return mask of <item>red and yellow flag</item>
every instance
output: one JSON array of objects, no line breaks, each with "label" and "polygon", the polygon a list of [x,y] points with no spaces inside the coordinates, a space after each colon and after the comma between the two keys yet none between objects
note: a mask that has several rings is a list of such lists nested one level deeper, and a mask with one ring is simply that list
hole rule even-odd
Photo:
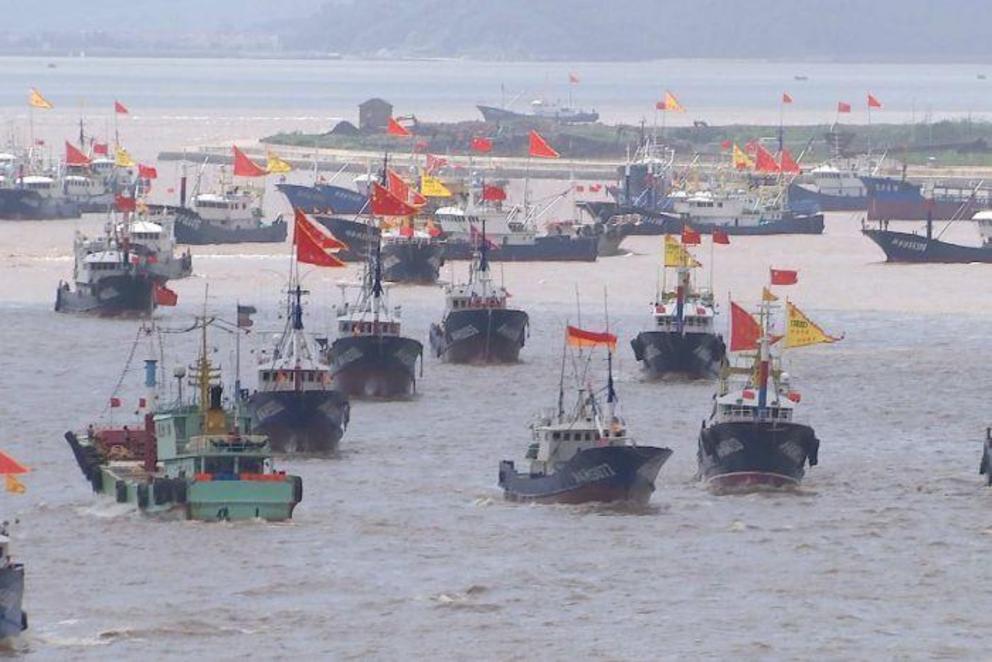
[{"label": "red and yellow flag", "polygon": [[608,347],[611,351],[615,351],[616,347],[617,339],[616,335],[606,332],[595,332],[568,325],[566,333],[567,344],[574,347],[591,347],[604,346]]}]

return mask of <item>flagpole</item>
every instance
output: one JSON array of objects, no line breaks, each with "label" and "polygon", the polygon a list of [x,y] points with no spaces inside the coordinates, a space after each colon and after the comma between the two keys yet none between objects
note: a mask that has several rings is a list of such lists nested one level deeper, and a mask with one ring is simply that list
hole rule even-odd
[{"label": "flagpole", "polygon": [[779,153],[781,154],[784,149],[784,107],[785,105],[784,100],[784,96],[780,100],[779,127]]},{"label": "flagpole", "polygon": [[871,143],[871,109],[872,105],[870,99],[867,104],[867,121],[868,125],[867,130],[867,151],[869,158],[872,150]]}]

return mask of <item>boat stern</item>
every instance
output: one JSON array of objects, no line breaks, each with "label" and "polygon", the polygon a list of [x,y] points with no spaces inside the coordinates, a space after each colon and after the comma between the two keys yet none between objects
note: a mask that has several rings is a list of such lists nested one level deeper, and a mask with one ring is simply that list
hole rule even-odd
[{"label": "boat stern", "polygon": [[228,521],[254,519],[277,521],[291,519],[295,506],[302,500],[302,479],[297,476],[281,474],[265,474],[233,476],[229,478],[220,475],[198,474],[189,484],[187,506],[189,519],[204,521]]}]

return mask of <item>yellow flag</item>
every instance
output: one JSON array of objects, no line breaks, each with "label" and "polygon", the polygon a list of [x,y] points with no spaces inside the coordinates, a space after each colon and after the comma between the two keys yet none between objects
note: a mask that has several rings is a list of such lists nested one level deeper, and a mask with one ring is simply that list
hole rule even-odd
[{"label": "yellow flag", "polygon": [[34,88],[30,88],[29,92],[28,101],[29,106],[44,109],[51,109],[54,107],[52,103],[45,99],[38,90]]},{"label": "yellow flag", "polygon": [[755,167],[752,159],[734,143],[732,153],[732,162],[735,168],[739,170],[742,170]]},{"label": "yellow flag", "polygon": [[664,267],[700,267],[701,263],[694,259],[687,249],[672,235],[665,235],[664,252],[665,252],[664,261]]},{"label": "yellow flag", "polygon": [[768,287],[764,287],[762,294],[762,300],[766,302],[773,302],[778,300],[778,297],[772,293]]},{"label": "yellow flag", "polygon": [[20,494],[26,492],[26,488],[13,474],[5,474],[5,488],[7,492]]},{"label": "yellow flag", "polygon": [[836,342],[841,339],[827,334],[792,303],[786,301],[787,315],[786,347],[801,347],[816,344]]},{"label": "yellow flag", "polygon": [[672,93],[666,90],[664,98],[662,110],[678,112],[685,112],[685,108],[680,103]]},{"label": "yellow flag", "polygon": [[420,190],[421,194],[427,197],[451,197],[452,193],[442,182],[439,178],[427,174],[421,176]]},{"label": "yellow flag", "polygon": [[123,148],[118,147],[116,151],[115,160],[115,165],[118,167],[135,167],[135,164],[129,153]]},{"label": "yellow flag", "polygon": [[292,166],[287,162],[283,160],[273,152],[268,152],[267,157],[266,171],[271,174],[278,174],[287,173],[292,170]]}]

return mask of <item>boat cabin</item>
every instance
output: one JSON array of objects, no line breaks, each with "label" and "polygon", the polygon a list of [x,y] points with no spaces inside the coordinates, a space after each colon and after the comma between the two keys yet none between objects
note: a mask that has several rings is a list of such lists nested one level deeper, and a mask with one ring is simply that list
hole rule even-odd
[{"label": "boat cabin", "polygon": [[982,246],[992,248],[992,211],[982,211],[974,215],[972,219],[976,222],[982,241]]},{"label": "boat cabin", "polygon": [[555,420],[549,415],[544,417],[533,429],[533,441],[528,448],[525,460],[530,462],[530,474],[543,474],[552,473],[555,466],[565,463],[581,451],[604,446],[628,446],[628,439],[626,425],[622,418],[617,416],[601,429],[596,418],[590,415],[581,414],[575,418],[567,420],[563,419]]},{"label": "boat cabin", "polygon": [[678,307],[675,299],[666,297],[664,301],[653,305],[654,330],[659,331],[676,333],[680,332],[689,333],[713,333],[715,328],[715,312],[712,305],[697,296],[690,296],[683,305],[682,328],[679,328],[678,317]]},{"label": "boat cabin", "polygon": [[223,227],[234,228],[253,227],[260,212],[253,206],[253,196],[249,193],[235,188],[222,194],[209,193],[197,195],[193,201],[195,210],[203,220],[212,222]]},{"label": "boat cabin", "polygon": [[714,420],[718,422],[793,422],[795,407],[799,400],[798,394],[790,391],[786,385],[780,383],[777,389],[773,388],[774,382],[770,380],[769,387],[768,400],[764,409],[758,406],[759,395],[758,390],[749,384],[739,390],[735,390],[718,397],[715,404]]},{"label": "boat cabin", "polygon": [[51,177],[40,175],[28,175],[23,177],[19,180],[21,188],[35,191],[40,195],[44,197],[52,197],[56,193],[55,180]]},{"label": "boat cabin", "polygon": [[222,411],[228,431],[219,433],[204,433],[204,416],[197,406],[185,406],[180,408],[156,414],[154,418],[158,457],[168,477],[202,478],[207,475],[212,479],[237,479],[245,474],[254,475],[272,472],[271,454],[267,437],[260,435],[252,435],[251,416],[235,416],[232,412]]},{"label": "boat cabin", "polygon": [[310,367],[300,368],[266,368],[259,370],[259,390],[268,392],[273,391],[293,391],[322,390],[330,385],[331,379],[329,371],[315,365]]}]

